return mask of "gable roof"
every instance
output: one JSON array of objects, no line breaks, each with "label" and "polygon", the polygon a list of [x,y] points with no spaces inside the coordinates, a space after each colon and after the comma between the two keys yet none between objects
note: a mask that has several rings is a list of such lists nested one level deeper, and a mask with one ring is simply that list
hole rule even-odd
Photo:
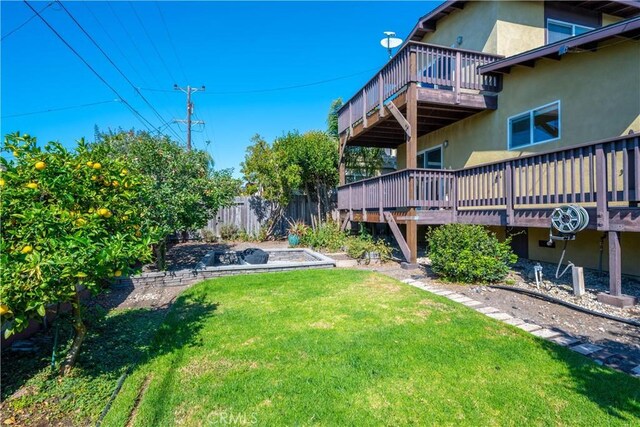
[{"label": "gable roof", "polygon": [[[607,1],[591,0],[589,1],[557,1],[548,3],[560,3],[565,6],[570,6],[587,9],[612,15],[627,19],[636,16],[640,14],[640,1],[636,0],[623,0]],[[458,10],[462,10],[469,1],[446,1],[427,14],[421,17],[406,39],[408,41],[421,41],[426,34],[436,30],[437,21]]]},{"label": "gable roof", "polygon": [[577,36],[572,37],[496,61],[478,68],[478,72],[481,74],[492,72],[497,73],[508,73],[513,66],[518,65],[522,65],[533,66],[536,60],[543,58],[559,59],[563,54],[568,53],[570,49],[575,48],[590,49],[588,50],[596,49],[598,43],[615,37],[636,38],[640,36],[640,17],[626,20],[590,31]]}]

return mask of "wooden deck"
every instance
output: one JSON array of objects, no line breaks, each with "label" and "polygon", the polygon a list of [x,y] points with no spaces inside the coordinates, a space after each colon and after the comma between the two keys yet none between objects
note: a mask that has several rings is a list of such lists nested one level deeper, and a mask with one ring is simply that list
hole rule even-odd
[{"label": "wooden deck", "polygon": [[[406,169],[338,187],[338,208],[368,222],[384,222],[383,211],[401,212],[415,207],[416,213],[412,217],[420,224],[436,224],[450,222],[461,222],[497,225],[531,227],[549,227],[548,215],[553,208],[563,204],[579,204],[593,212],[590,229],[640,232],[640,210],[637,206],[640,199],[640,136],[630,135],[603,141],[456,170]],[[406,218],[397,215],[397,222],[406,222]]]},{"label": "wooden deck", "polygon": [[[372,146],[394,148],[404,143],[407,126],[394,112],[406,113],[408,101],[417,105],[417,136],[425,134],[487,109],[496,109],[496,94],[501,88],[501,77],[496,75],[481,75],[477,73],[478,67],[488,64],[502,57],[478,52],[449,48],[414,42],[405,45],[379,72],[341,108],[338,114],[338,126],[345,145]],[[413,83],[416,91],[415,99],[409,100],[408,89]]]},{"label": "wooden deck", "polygon": [[549,228],[552,210],[562,204],[577,204],[586,208],[590,218],[588,228],[609,233],[610,293],[602,295],[602,301],[619,305],[628,305],[631,300],[621,293],[621,257],[618,232],[640,232],[640,136],[635,134],[532,155],[456,170],[406,169],[338,187],[338,206],[344,218],[356,222],[405,224],[405,236],[395,235],[401,247],[408,249],[405,255],[408,263],[415,263],[417,250],[416,226],[455,223],[464,223],[497,226]]}]

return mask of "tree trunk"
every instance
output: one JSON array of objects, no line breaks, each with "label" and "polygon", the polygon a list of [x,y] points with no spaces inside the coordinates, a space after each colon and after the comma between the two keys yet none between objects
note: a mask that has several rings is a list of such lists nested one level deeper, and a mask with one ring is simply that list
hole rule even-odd
[{"label": "tree trunk", "polygon": [[160,271],[165,270],[166,266],[166,239],[161,240],[155,247],[156,261],[156,268]]},{"label": "tree trunk", "polygon": [[73,343],[61,367],[61,374],[66,375],[70,373],[76,361],[82,343],[86,334],[87,329],[82,320],[82,310],[79,293],[76,287],[75,299],[72,304],[73,310],[73,325],[75,332]]}]

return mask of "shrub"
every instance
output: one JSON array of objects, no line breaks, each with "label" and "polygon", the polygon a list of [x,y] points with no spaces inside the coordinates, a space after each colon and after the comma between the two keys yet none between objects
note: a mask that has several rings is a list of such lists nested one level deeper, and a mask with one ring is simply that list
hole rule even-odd
[{"label": "shrub", "polygon": [[236,240],[239,236],[239,231],[238,227],[234,224],[223,224],[220,228],[220,235],[223,240],[231,241]]},{"label": "shrub", "polygon": [[208,229],[202,229],[201,232],[201,236],[203,240],[207,243],[215,243],[217,240],[215,233]]},{"label": "shrub", "polygon": [[450,224],[431,229],[427,234],[427,239],[429,246],[429,256],[432,268],[435,273],[449,280],[468,283],[479,282],[496,282],[505,278],[509,271],[509,265],[515,263],[517,259],[510,246],[510,239],[500,243],[495,235],[478,225],[454,224]]},{"label": "shrub", "polygon": [[320,223],[313,229],[308,229],[301,237],[301,245],[308,246],[318,249],[325,249],[333,252],[341,250],[344,246],[347,238],[346,233],[340,229],[340,224],[333,220],[329,220]]},{"label": "shrub", "polygon": [[359,236],[351,236],[346,239],[346,252],[351,257],[358,260],[363,260],[366,264],[370,263],[372,254],[376,254],[380,261],[390,260],[392,251],[389,245],[384,240],[374,240],[362,227]]}]

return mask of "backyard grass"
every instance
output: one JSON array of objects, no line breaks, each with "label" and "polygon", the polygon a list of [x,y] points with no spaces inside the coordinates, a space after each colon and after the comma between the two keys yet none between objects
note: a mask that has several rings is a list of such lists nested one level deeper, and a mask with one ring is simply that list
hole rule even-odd
[{"label": "backyard grass", "polygon": [[102,424],[117,426],[147,426],[241,424],[274,425],[554,425],[640,425],[640,380],[599,366],[580,355],[483,316],[463,306],[416,289],[376,273],[345,270],[310,271],[229,277],[206,281],[185,292],[170,311],[156,335],[148,357],[129,376]]}]

